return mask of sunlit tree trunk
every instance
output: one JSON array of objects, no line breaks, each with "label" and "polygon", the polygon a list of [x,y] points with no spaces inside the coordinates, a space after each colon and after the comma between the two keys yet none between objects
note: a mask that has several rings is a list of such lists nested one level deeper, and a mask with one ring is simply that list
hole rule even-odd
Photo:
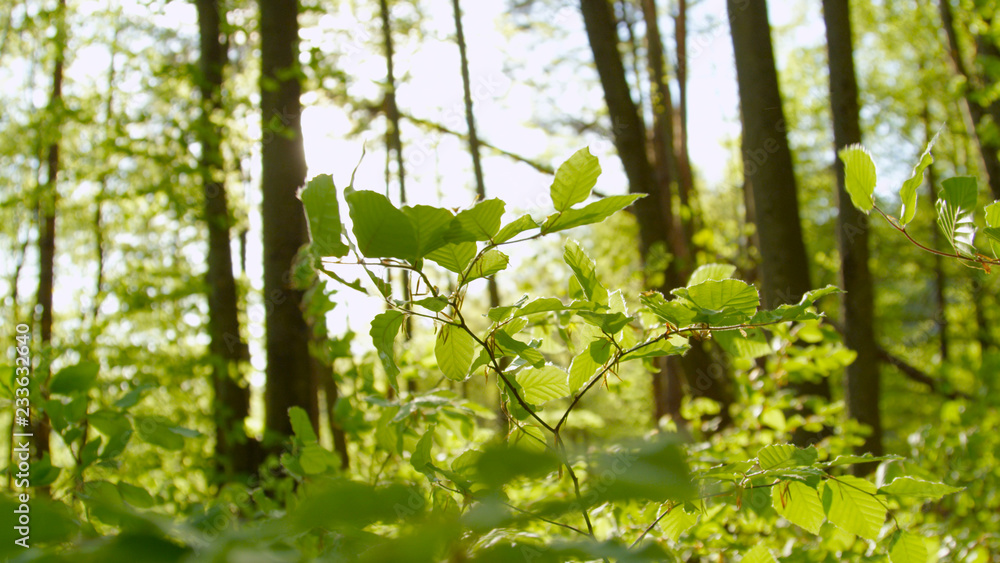
[{"label": "sunlit tree trunk", "polygon": [[292,431],[288,413],[290,407],[299,406],[306,410],[314,427],[318,427],[318,403],[308,347],[309,331],[301,310],[302,292],[294,288],[291,270],[297,252],[307,239],[304,210],[295,193],[305,182],[306,169],[301,128],[300,82],[298,75],[298,0],[260,0],[262,70],[261,75],[261,108],[263,129],[262,158],[264,288],[267,358],[265,400],[267,430],[288,436]]},{"label": "sunlit tree trunk", "polygon": [[[676,250],[673,236],[676,220],[672,210],[670,184],[670,158],[666,157],[662,173],[658,174],[647,153],[646,127],[631,96],[618,46],[613,10],[606,0],[581,0],[581,10],[612,123],[613,140],[627,176],[631,193],[644,193],[650,196],[637,201],[634,208],[640,234],[640,253],[645,261],[655,247],[670,251]],[[665,415],[679,419],[679,400],[677,392],[681,387],[676,374],[682,374],[693,391],[702,396],[710,396],[720,402],[727,417],[729,401],[724,379],[708,377],[711,359],[697,342],[684,357],[669,357],[661,363],[661,371],[653,376],[654,414],[656,420]],[[671,260],[665,269],[662,289],[666,291],[682,285],[682,277],[676,260]],[[703,385],[693,385],[693,380],[702,376]],[[663,62],[661,42],[659,62]],[[661,92],[666,92],[663,81]]]},{"label": "sunlit tree trunk", "polygon": [[[978,98],[981,94],[978,90],[982,87],[983,78],[969,69],[960,45],[957,26],[950,0],[938,0],[940,14],[947,41],[947,48],[956,72],[966,80],[964,102],[968,112],[968,128],[978,144],[988,183],[995,198],[1000,199],[1000,152],[1000,141],[983,134],[984,120],[987,116],[992,116],[994,120],[1000,117],[1000,102],[993,102],[988,109],[979,103]],[[981,48],[984,44],[982,38],[977,38]]]},{"label": "sunlit tree trunk", "polygon": [[[743,130],[742,146],[745,178],[751,188],[753,208],[760,253],[761,300],[764,307],[773,308],[785,303],[796,303],[810,287],[809,265],[803,240],[799,212],[797,190],[774,58],[766,2],[762,1],[748,3],[737,0],[726,0],[735,56]],[[798,382],[795,391],[802,396],[830,397],[829,384],[825,379],[818,383]],[[817,436],[798,431],[793,438],[801,445],[815,440]]]},{"label": "sunlit tree trunk", "polygon": [[[883,453],[880,409],[880,375],[874,326],[874,307],[873,286],[869,263],[868,228],[865,215],[854,207],[846,190],[844,165],[836,155],[836,151],[848,145],[861,142],[858,91],[853,56],[853,45],[849,2],[845,0],[823,0],[823,10],[827,36],[831,102],[834,134],[834,159],[837,178],[838,230],[841,267],[840,282],[843,290],[841,306],[844,344],[857,354],[855,361],[845,369],[845,399],[848,416],[872,429],[858,452],[879,456]],[[856,472],[867,473],[875,469],[871,464],[852,466]]]},{"label": "sunlit tree trunk", "polygon": [[241,328],[238,316],[239,302],[233,270],[230,232],[231,218],[228,206],[222,145],[223,129],[214,116],[223,110],[222,98],[223,76],[227,56],[221,33],[221,14],[218,0],[197,0],[197,7],[199,20],[201,53],[198,79],[202,113],[197,132],[201,147],[199,166],[204,196],[204,210],[208,233],[208,269],[206,279],[208,292],[210,356],[214,394],[213,413],[215,428],[215,461],[217,470],[226,476],[251,473],[256,466],[255,443],[246,434],[243,423],[249,412],[249,388],[241,384],[244,363],[250,354],[241,334]]},{"label": "sunlit tree trunk", "polygon": [[678,177],[679,193],[682,208],[688,207],[690,218],[685,225],[689,237],[697,230],[699,223],[699,218],[697,206],[695,202],[695,190],[692,170],[689,153],[688,119],[687,58],[687,0],[679,0],[677,14],[675,20],[675,32],[676,38],[678,95],[677,118],[678,125],[677,144]]}]

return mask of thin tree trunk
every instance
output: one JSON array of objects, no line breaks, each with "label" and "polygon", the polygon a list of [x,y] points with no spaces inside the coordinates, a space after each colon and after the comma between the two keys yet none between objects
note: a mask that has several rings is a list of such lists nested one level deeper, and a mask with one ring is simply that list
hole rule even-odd
[{"label": "thin tree trunk", "polygon": [[[823,0],[823,10],[828,44],[830,88],[834,135],[834,158],[837,177],[838,227],[841,268],[841,287],[845,292],[842,296],[841,308],[845,345],[857,354],[855,361],[845,368],[845,399],[848,416],[872,429],[858,452],[879,456],[883,454],[880,409],[880,375],[877,357],[877,344],[873,326],[874,296],[869,260],[867,217],[854,207],[846,190],[844,167],[835,152],[848,145],[861,142],[860,121],[849,4],[848,0]],[[872,463],[854,466],[854,471],[865,475],[876,469]]]},{"label": "thin tree trunk", "polygon": [[299,4],[297,0],[259,0],[261,11],[261,109],[264,134],[262,152],[264,287],[267,361],[265,399],[267,429],[281,435],[290,435],[292,430],[288,414],[289,407],[300,406],[307,412],[314,427],[318,428],[318,405],[316,384],[312,375],[308,346],[309,330],[301,311],[302,292],[293,286],[291,268],[297,252],[307,240],[305,215],[296,194],[305,181],[306,169],[301,128],[300,82],[298,76],[298,17]]},{"label": "thin tree trunk", "polygon": [[[944,291],[947,281],[943,258],[939,255],[933,254],[935,278],[934,300],[935,304],[935,321],[938,331],[940,362],[946,362],[949,354],[947,311],[947,305]],[[926,168],[929,191],[930,209],[936,209],[937,205],[936,178],[936,171],[933,163]],[[930,142],[933,137],[930,118],[929,107],[925,105],[923,113],[924,129],[926,142]],[[941,248],[942,240],[942,234],[936,225],[931,225],[933,248]]]},{"label": "thin tree trunk", "polygon": [[[640,254],[644,261],[654,247],[660,246],[666,250],[675,250],[671,240],[676,220],[672,213],[669,186],[664,190],[663,175],[658,175],[649,159],[646,146],[646,127],[631,96],[619,51],[613,11],[605,0],[581,0],[581,9],[593,54],[613,125],[613,139],[627,176],[631,193],[642,193],[651,195],[637,201],[634,208],[640,235]],[[665,415],[679,418],[679,398],[674,393],[680,386],[676,374],[682,374],[693,391],[702,396],[709,396],[720,402],[723,408],[724,418],[728,417],[729,400],[725,380],[698,386],[693,383],[700,373],[707,373],[711,360],[694,341],[692,351],[680,358],[670,357],[660,364],[661,372],[653,375],[654,413],[656,420]],[[658,289],[668,291],[682,284],[677,262],[672,260],[664,273],[664,285]],[[669,167],[663,173],[669,183]]]},{"label": "thin tree trunk", "polygon": [[[749,4],[736,0],[726,0],[734,49],[743,128],[743,149],[744,175],[751,188],[761,259],[761,300],[764,307],[773,308],[785,303],[796,303],[810,287],[809,266],[801,229],[796,183],[786,129],[770,33],[766,2],[762,1]],[[794,386],[800,396],[817,396],[828,399],[830,395],[829,383],[825,379],[818,383],[800,382]],[[798,431],[793,438],[800,445],[817,440],[819,436]]]},{"label": "thin tree trunk", "polygon": [[[59,125],[62,119],[62,90],[67,36],[66,27],[66,0],[59,0],[55,13],[56,33],[54,40],[55,56],[52,78],[52,87],[48,104],[48,112],[52,122],[51,139],[47,148],[46,165],[46,182],[41,188],[39,204],[40,217],[39,250],[39,281],[37,293],[37,304],[40,311],[40,327],[39,334],[41,346],[40,362],[34,377],[41,382],[43,400],[47,398],[46,388],[51,374],[53,319],[53,297],[55,269],[54,260],[55,254],[58,195],[57,185],[60,167]],[[39,460],[50,452],[50,439],[51,425],[47,414],[43,412],[33,423],[35,454]],[[41,493],[47,497],[49,487],[39,487]]]},{"label": "thin tree trunk", "polygon": [[[971,71],[965,61],[958,38],[956,24],[950,0],[939,0],[939,10],[947,40],[948,52],[957,73],[967,81],[964,100],[967,111],[967,127],[970,134],[974,136],[978,144],[986,177],[994,197],[1000,199],[1000,143],[981,134],[980,127],[983,123],[983,119],[990,113],[975,99],[982,80]],[[995,103],[997,116],[1000,116],[1000,103]]]},{"label": "thin tree trunk", "polygon": [[231,221],[227,199],[224,159],[222,152],[222,126],[213,121],[213,115],[222,111],[223,75],[227,57],[225,46],[221,39],[221,21],[224,15],[217,0],[197,0],[201,43],[200,69],[198,78],[202,109],[198,132],[201,148],[199,167],[203,184],[205,220],[208,232],[208,269],[206,277],[209,311],[210,358],[214,393],[213,416],[216,429],[215,460],[217,470],[224,476],[252,473],[256,466],[255,442],[246,435],[243,422],[249,414],[250,389],[241,384],[244,363],[250,354],[242,337],[239,319],[239,302],[233,270],[230,233]]},{"label": "thin tree trunk", "polygon": [[689,208],[690,218],[686,227],[689,235],[696,231],[699,224],[694,202],[695,190],[689,153],[688,118],[687,61],[687,0],[678,0],[678,11],[675,21],[675,30],[677,51],[678,109],[677,113],[678,131],[677,153],[679,194],[682,207]]}]

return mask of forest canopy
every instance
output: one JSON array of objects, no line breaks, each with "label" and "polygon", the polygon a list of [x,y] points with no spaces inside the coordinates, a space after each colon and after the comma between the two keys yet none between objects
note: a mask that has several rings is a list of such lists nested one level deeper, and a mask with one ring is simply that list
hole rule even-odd
[{"label": "forest canopy", "polygon": [[995,0],[874,1],[654,0],[257,0],[43,0],[0,5],[0,297],[4,306],[0,392],[4,483],[0,553],[5,561],[606,561],[976,561],[1000,561],[1000,340],[996,272],[1000,262],[1000,31]]}]

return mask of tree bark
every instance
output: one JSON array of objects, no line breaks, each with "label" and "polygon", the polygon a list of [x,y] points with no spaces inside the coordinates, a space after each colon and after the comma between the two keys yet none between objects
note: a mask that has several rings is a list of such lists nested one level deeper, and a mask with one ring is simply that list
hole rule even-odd
[{"label": "tree bark", "polygon": [[288,415],[289,407],[300,406],[307,412],[314,427],[318,427],[318,404],[316,386],[310,367],[309,331],[301,309],[302,291],[293,288],[291,268],[297,252],[307,239],[305,214],[295,192],[304,184],[306,173],[301,127],[300,84],[298,64],[298,0],[259,0],[261,11],[261,106],[263,130],[262,159],[264,286],[267,361],[265,399],[266,429],[281,435],[290,435],[292,430]]},{"label": "tree bark", "polygon": [[[761,301],[764,307],[773,308],[786,303],[796,303],[811,286],[808,261],[802,235],[796,185],[772,46],[766,2],[762,0],[748,3],[738,0],[726,0],[734,50],[743,128],[742,142],[745,180],[749,185],[760,253]],[[818,383],[798,382],[794,387],[799,396],[815,396],[830,399],[829,383],[825,379]],[[800,445],[816,441],[820,436],[800,431],[792,439]]]},{"label": "tree bark", "polygon": [[[845,399],[848,416],[872,429],[858,453],[869,453],[878,456],[883,454],[880,409],[880,377],[873,315],[874,307],[873,286],[869,263],[868,226],[865,215],[855,208],[846,189],[844,166],[835,152],[848,145],[861,142],[858,91],[853,55],[853,43],[849,0],[823,0],[823,10],[827,36],[831,101],[834,136],[834,160],[837,178],[838,230],[841,269],[840,276],[841,288],[846,292],[842,296],[841,307],[844,344],[858,354],[855,361],[845,368]],[[866,474],[875,469],[871,463],[853,467],[855,472]]]},{"label": "tree bark", "polygon": [[698,229],[699,219],[694,201],[695,191],[693,176],[689,153],[687,72],[687,0],[679,0],[677,15],[675,19],[675,29],[677,52],[678,105],[677,112],[678,131],[677,140],[678,181],[681,206],[688,208],[690,218],[685,226],[690,236]]},{"label": "tree bark", "polygon": [[964,100],[968,113],[967,127],[979,146],[983,166],[994,198],[1000,199],[1000,148],[1000,143],[983,135],[980,129],[985,118],[993,112],[1000,118],[1000,103],[994,101],[989,111],[981,105],[976,98],[982,82],[982,77],[971,71],[966,63],[958,37],[956,24],[950,0],[939,0],[939,10],[947,41],[947,50],[957,73],[965,79],[966,83]]},{"label": "tree bark", "polygon": [[[39,238],[39,272],[37,296],[37,306],[40,311],[39,330],[41,349],[39,364],[34,376],[40,383],[42,398],[48,399],[47,387],[51,374],[53,319],[53,297],[55,270],[56,223],[57,219],[58,193],[57,185],[60,167],[59,125],[62,119],[62,90],[67,36],[66,27],[66,0],[59,0],[55,13],[56,33],[54,40],[55,57],[52,76],[52,87],[47,109],[52,125],[45,163],[46,171],[46,181],[40,188],[39,201],[40,227]],[[44,411],[32,423],[36,458],[40,459],[49,454],[51,425],[48,415]],[[48,486],[39,488],[42,495],[48,496]]]},{"label": "tree bark", "polygon": [[[671,205],[669,157],[659,175],[650,160],[646,145],[646,127],[631,96],[618,46],[614,15],[607,0],[581,0],[581,8],[589,40],[612,122],[613,141],[627,175],[630,193],[643,193],[649,196],[636,201],[634,210],[640,233],[640,253],[644,261],[654,247],[660,246],[665,250],[675,251],[679,242],[671,243],[676,222]],[[683,377],[693,393],[715,399],[721,403],[724,423],[728,424],[731,399],[725,379],[698,387],[694,382],[699,374],[707,372],[712,361],[698,342],[692,340],[692,350],[682,357],[669,357],[660,363],[660,372],[653,375],[654,413],[655,420],[667,414],[680,423],[679,396],[673,395],[680,388],[679,377]],[[682,285],[678,262],[671,259],[664,273],[664,284],[657,289],[666,291]],[[659,58],[662,63],[662,44]]]},{"label": "tree bark", "polygon": [[249,414],[250,389],[241,384],[243,369],[250,352],[242,337],[239,319],[239,302],[233,270],[230,233],[231,221],[227,200],[224,159],[222,152],[223,129],[212,117],[223,110],[222,100],[223,76],[227,55],[221,36],[221,21],[223,17],[218,0],[197,0],[201,51],[198,80],[202,113],[197,132],[201,148],[199,167],[203,187],[205,219],[208,233],[208,267],[206,276],[209,317],[209,359],[212,370],[212,384],[214,392],[213,419],[215,426],[215,462],[217,471],[224,477],[251,473],[256,467],[255,442],[246,435],[243,422]]}]

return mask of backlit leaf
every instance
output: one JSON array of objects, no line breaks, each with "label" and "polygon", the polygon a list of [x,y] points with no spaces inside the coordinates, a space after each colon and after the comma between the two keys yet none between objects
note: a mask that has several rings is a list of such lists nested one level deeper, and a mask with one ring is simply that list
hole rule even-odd
[{"label": "backlit leaf", "polygon": [[446,324],[441,327],[438,333],[435,346],[435,355],[439,367],[447,378],[457,381],[464,381],[468,376],[474,353],[475,341],[463,328]]},{"label": "backlit leaf", "polygon": [[582,288],[587,299],[601,305],[608,305],[608,291],[601,283],[597,276],[595,263],[580,246],[578,242],[570,240],[566,243],[563,258],[573,271]]},{"label": "backlit leaf", "polygon": [[412,222],[408,216],[398,209],[382,194],[366,190],[348,190],[346,195],[358,250],[367,258],[396,258],[411,261],[416,258],[418,249],[416,232]]},{"label": "backlit leaf", "polygon": [[463,242],[459,243],[449,243],[427,254],[426,258],[433,261],[452,272],[461,274],[476,255],[476,244],[473,242]]},{"label": "backlit leaf", "polygon": [[540,368],[527,368],[518,373],[516,377],[524,392],[523,397],[527,402],[540,406],[546,402],[567,396],[570,392],[567,373],[555,366],[547,365]]},{"label": "backlit leaf", "polygon": [[925,539],[919,536],[899,530],[893,535],[889,550],[889,558],[891,563],[927,563],[928,559],[928,551]]},{"label": "backlit leaf", "polygon": [[952,246],[956,253],[968,256],[974,256],[976,252],[974,241],[976,230],[974,219],[974,214],[977,202],[978,184],[975,177],[953,177],[942,182],[942,190],[937,203],[938,225]]},{"label": "backlit leaf", "polygon": [[875,498],[876,489],[874,485],[863,479],[849,475],[842,475],[824,482],[821,499],[829,521],[840,529],[867,539],[876,540],[887,513],[886,507]]},{"label": "backlit leaf", "polygon": [[370,334],[379,357],[393,387],[396,388],[396,377],[400,372],[395,362],[394,349],[394,341],[404,320],[404,315],[401,311],[389,310],[376,316],[371,323]]},{"label": "backlit leaf", "polygon": [[411,207],[405,207],[401,210],[411,219],[414,228],[417,249],[416,258],[424,257],[429,253],[440,248],[446,244],[444,236],[449,228],[454,216],[449,210],[425,205],[419,205]]},{"label": "backlit leaf", "polygon": [[505,204],[502,200],[494,198],[480,202],[471,208],[460,212],[455,216],[445,237],[447,242],[463,242],[486,241],[490,240],[499,232],[502,216],[504,214]]},{"label": "backlit leaf", "polygon": [[578,151],[560,166],[557,171],[550,189],[550,194],[556,211],[564,211],[576,204],[585,201],[589,196],[601,172],[601,168],[598,159],[590,154],[589,148],[583,148]]},{"label": "backlit leaf", "polygon": [[817,490],[798,480],[783,481],[776,486],[776,491],[772,493],[772,507],[784,518],[793,523],[814,534],[818,534],[822,524],[826,519],[822,504]]},{"label": "backlit leaf", "polygon": [[902,205],[900,216],[900,225],[905,227],[913,218],[915,214],[918,199],[917,194],[917,190],[923,182],[923,176],[925,169],[933,163],[933,157],[931,153],[931,149],[934,143],[934,138],[928,144],[919,161],[914,168],[910,178],[905,181],[901,187],[900,194]]},{"label": "backlit leaf", "polygon": [[645,194],[631,194],[605,197],[581,208],[573,208],[550,215],[542,225],[542,233],[551,233],[590,224],[598,223],[630,205]]},{"label": "backlit leaf", "polygon": [[504,269],[508,266],[509,260],[508,256],[494,248],[490,248],[479,259],[474,262],[465,280],[465,284],[474,280],[491,276]]},{"label": "backlit leaf", "polygon": [[299,194],[306,213],[310,239],[315,250],[319,256],[343,257],[347,255],[349,248],[341,239],[342,225],[339,213],[339,206],[336,189],[331,175],[323,174],[315,177],[308,182],[306,186]]},{"label": "backlit leaf", "polygon": [[896,496],[907,496],[925,498],[936,500],[946,495],[962,491],[963,488],[955,487],[941,483],[927,481],[914,477],[902,476],[896,478],[890,483],[880,488],[878,493]]},{"label": "backlit leaf", "polygon": [[841,149],[838,154],[845,167],[845,179],[846,189],[855,207],[867,214],[874,207],[873,194],[877,179],[876,167],[868,151],[862,145],[854,144]]}]

